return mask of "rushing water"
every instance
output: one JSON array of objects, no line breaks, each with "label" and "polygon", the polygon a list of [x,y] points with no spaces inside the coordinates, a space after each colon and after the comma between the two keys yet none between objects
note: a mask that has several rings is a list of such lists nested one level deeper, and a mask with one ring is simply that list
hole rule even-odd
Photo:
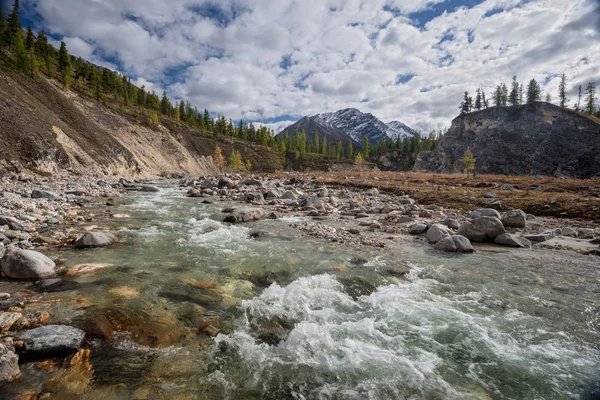
[{"label": "rushing water", "polygon": [[[69,264],[96,262],[117,264],[114,269],[75,279],[80,286],[65,294],[84,295],[91,306],[63,311],[58,305],[50,310],[55,319],[76,320],[92,309],[115,309],[141,316],[143,322],[160,333],[153,349],[121,333],[113,344],[94,342],[92,361],[95,376],[91,387],[79,398],[132,398],[255,399],[588,399],[599,376],[600,334],[600,268],[596,260],[571,253],[483,248],[474,255],[446,256],[420,243],[388,251],[358,250],[300,236],[289,224],[299,217],[241,225],[223,225],[221,209],[231,203],[202,204],[200,199],[186,198],[182,189],[165,187],[159,193],[132,195],[118,211],[131,217],[108,222],[115,229],[122,225],[123,245],[90,251],[63,250],[55,252]],[[218,316],[220,332],[213,338],[191,330]],[[29,387],[45,377],[26,364],[23,379],[15,388]],[[253,240],[248,234],[262,230],[269,235]],[[409,266],[412,271],[402,279],[396,271]]]}]

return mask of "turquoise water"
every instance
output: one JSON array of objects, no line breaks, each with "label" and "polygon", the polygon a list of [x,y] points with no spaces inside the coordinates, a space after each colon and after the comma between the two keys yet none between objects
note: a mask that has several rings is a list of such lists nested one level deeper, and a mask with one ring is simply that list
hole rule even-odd
[{"label": "turquoise water", "polygon": [[[111,342],[92,342],[93,382],[78,398],[126,398],[259,399],[583,399],[598,376],[600,271],[596,259],[569,253],[481,248],[475,255],[445,256],[420,243],[387,251],[355,249],[301,236],[290,224],[308,219],[294,216],[244,225],[223,225],[221,209],[233,203],[201,204],[202,199],[186,198],[184,189],[164,186],[159,193],[139,194],[123,199],[124,205],[114,210],[130,217],[103,223],[122,230],[119,234],[124,243],[110,248],[86,251],[62,250],[54,252],[69,265],[94,262],[116,264],[115,268],[76,279],[80,286],[62,295],[86,296],[86,307],[53,306],[58,319],[79,320],[92,310],[117,310],[143,321],[144,329],[159,332],[152,339],[122,332]],[[23,380],[13,388],[37,385],[45,376],[27,377],[25,365]],[[268,235],[252,240],[249,233],[262,230]],[[218,318],[213,330],[197,329]],[[394,272],[409,267],[412,271],[403,277]]]}]

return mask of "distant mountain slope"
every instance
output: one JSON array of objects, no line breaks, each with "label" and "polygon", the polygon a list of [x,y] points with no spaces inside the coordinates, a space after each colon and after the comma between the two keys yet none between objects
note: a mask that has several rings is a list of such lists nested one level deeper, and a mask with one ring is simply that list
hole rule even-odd
[{"label": "distant mountain slope", "polygon": [[402,137],[414,135],[415,131],[404,124],[400,122],[396,121],[386,124],[378,119],[370,113],[364,113],[354,108],[348,108],[336,112],[319,114],[303,118],[299,121],[283,130],[278,134],[279,138],[287,134],[292,135],[297,129],[300,133],[303,129],[309,139],[316,133],[321,137],[326,136],[327,140],[333,143],[340,141],[344,142],[351,141],[356,145],[361,146],[365,137],[367,137],[372,146],[388,137],[394,139],[400,136]]},{"label": "distant mountain slope", "polygon": [[600,176],[600,124],[591,119],[572,111],[547,103],[540,102],[523,106],[492,108],[459,116],[453,120],[450,130],[444,135],[439,144],[433,151],[420,153],[414,169],[436,172],[455,172],[463,170],[460,160],[468,146],[477,160],[476,169],[477,173],[494,174],[521,175],[529,174],[538,175],[570,176],[581,178]]}]

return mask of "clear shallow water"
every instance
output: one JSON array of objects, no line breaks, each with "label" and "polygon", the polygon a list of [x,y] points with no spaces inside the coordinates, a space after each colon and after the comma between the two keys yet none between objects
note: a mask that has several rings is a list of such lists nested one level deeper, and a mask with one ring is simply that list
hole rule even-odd
[{"label": "clear shallow water", "polygon": [[[201,199],[188,199],[180,188],[163,188],[160,193],[132,195],[116,212],[130,214],[130,218],[107,222],[136,228],[120,233],[127,243],[114,247],[89,251],[62,250],[56,253],[70,264],[104,262],[117,264],[115,269],[76,279],[81,285],[70,294],[85,295],[91,306],[55,312],[64,319],[78,319],[91,309],[116,309],[129,315],[141,316],[148,330],[159,330],[158,340],[142,340],[143,346],[124,333],[113,345],[99,344],[93,351],[94,382],[87,396],[101,394],[107,398],[129,398],[135,393],[152,393],[146,398],[271,399],[581,399],[598,377],[600,270],[595,259],[572,254],[482,248],[476,255],[446,257],[421,244],[388,251],[358,250],[300,237],[289,225],[298,217],[233,226],[221,223],[221,209],[232,203],[201,204]],[[205,320],[218,316],[221,332],[214,339],[194,331]],[[413,270],[404,280],[388,270],[409,265]],[[256,240],[248,236],[253,231],[266,231],[268,236]]]}]

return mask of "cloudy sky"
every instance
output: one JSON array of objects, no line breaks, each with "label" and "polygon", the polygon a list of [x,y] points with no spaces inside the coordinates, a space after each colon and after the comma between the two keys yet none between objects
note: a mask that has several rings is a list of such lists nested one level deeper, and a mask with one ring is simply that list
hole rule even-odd
[{"label": "cloudy sky", "polygon": [[22,0],[23,22],[66,42],[71,53],[126,74],[134,81],[159,92],[165,89],[172,99],[186,99],[196,105],[238,120],[261,121],[278,130],[302,116],[352,107],[371,113],[385,121],[398,120],[423,131],[448,126],[457,113],[464,90],[472,92],[481,84],[489,93],[501,81],[508,83],[515,74],[523,83],[534,77],[556,101],[559,75],[564,71],[568,77],[572,101],[576,96],[576,87],[591,80],[600,83],[600,0],[212,0]]}]

